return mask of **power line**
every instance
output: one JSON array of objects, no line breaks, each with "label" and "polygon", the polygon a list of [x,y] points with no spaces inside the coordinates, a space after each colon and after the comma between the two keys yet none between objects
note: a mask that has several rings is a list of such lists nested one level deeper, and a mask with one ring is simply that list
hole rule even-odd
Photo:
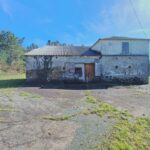
[{"label": "power line", "polygon": [[139,25],[145,37],[148,38],[148,37],[145,31],[144,30],[143,24],[141,22],[138,15],[133,3],[132,0],[129,0],[130,3],[136,18]]}]

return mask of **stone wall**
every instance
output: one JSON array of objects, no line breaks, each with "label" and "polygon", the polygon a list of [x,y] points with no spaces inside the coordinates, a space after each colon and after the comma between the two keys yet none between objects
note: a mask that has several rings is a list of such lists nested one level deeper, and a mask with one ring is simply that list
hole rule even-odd
[{"label": "stone wall", "polygon": [[[68,81],[77,80],[85,81],[84,64],[87,63],[94,63],[95,65],[95,80],[104,81],[126,82],[133,83],[131,82],[142,83],[148,83],[149,69],[148,70],[149,65],[148,56],[119,56],[115,55],[117,56],[102,56],[101,60],[99,57],[78,57],[80,56],[74,57],[53,57],[52,62],[52,70],[48,72],[47,79],[48,81],[55,80],[70,80]],[[31,57],[27,57],[26,60],[26,68],[27,80],[29,81],[31,80],[42,79],[44,75],[43,74],[43,67],[44,67],[42,59],[44,58],[40,57],[38,58],[39,62],[37,64],[37,58]],[[82,69],[82,71],[81,76],[75,73],[75,68],[77,67]]]},{"label": "stone wall", "polygon": [[[84,65],[86,63],[95,63],[96,61],[99,62],[99,57],[82,57],[78,56],[68,57],[55,57],[55,55],[52,59],[52,71],[48,73],[47,79],[48,81],[53,80],[70,80],[70,81],[74,80],[78,80],[83,81],[85,80]],[[44,69],[43,57],[32,57],[28,56],[27,58],[26,56],[26,76],[28,81],[33,80],[38,80],[36,79],[42,80],[43,76],[42,74]],[[75,68],[81,68],[82,70],[81,76],[80,76],[75,72]],[[97,75],[99,72],[99,70],[97,70],[96,73]]]},{"label": "stone wall", "polygon": [[99,68],[101,76],[100,78],[107,81],[113,81],[111,80],[118,81],[116,80],[123,82],[132,82],[132,81],[136,82],[140,82],[147,83],[148,81],[148,77],[149,71],[148,66],[149,68],[148,59],[149,59],[148,56],[103,56],[99,63]]}]

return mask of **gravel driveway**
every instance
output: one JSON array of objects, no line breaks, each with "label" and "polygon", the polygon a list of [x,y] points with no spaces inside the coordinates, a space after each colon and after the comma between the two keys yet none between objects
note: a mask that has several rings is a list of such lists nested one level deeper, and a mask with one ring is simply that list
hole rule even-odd
[{"label": "gravel driveway", "polygon": [[95,139],[101,139],[105,133],[110,131],[114,120],[109,120],[104,117],[98,118],[94,115],[86,116],[80,115],[73,118],[73,119],[61,121],[47,120],[42,118],[49,115],[54,116],[58,116],[68,114],[72,114],[92,107],[92,104],[85,103],[85,92],[87,89],[91,91],[93,95],[98,99],[96,100],[104,101],[110,103],[119,109],[127,110],[135,116],[143,116],[150,117],[150,85],[134,86],[125,86],[99,87],[96,85],[91,86],[93,87],[87,86],[76,85],[72,87],[70,84],[72,88],[68,87],[66,88],[58,87],[45,88],[33,87],[23,87],[16,89],[10,89],[6,90],[0,89],[0,150],[66,150],[84,150],[96,149],[97,142],[100,142]]}]

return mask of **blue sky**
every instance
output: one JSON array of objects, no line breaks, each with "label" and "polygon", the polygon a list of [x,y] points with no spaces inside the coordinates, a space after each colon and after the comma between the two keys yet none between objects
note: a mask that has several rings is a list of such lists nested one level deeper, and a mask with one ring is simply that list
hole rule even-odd
[{"label": "blue sky", "polygon": [[[32,42],[36,43],[41,46],[45,44],[48,39],[53,40],[58,40],[63,43],[73,44],[78,45],[84,44],[85,45],[91,45],[99,38],[111,36],[119,36],[145,37],[138,23],[133,10],[130,4],[130,0],[0,0],[0,30],[8,30],[14,32],[17,36],[21,37],[25,37],[24,46],[31,44]],[[145,31],[148,37],[150,37],[150,0],[132,0],[135,8]]]}]

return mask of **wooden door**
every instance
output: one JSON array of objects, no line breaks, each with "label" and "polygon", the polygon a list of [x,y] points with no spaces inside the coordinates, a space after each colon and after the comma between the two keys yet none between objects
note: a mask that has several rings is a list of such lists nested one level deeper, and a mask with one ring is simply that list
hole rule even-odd
[{"label": "wooden door", "polygon": [[93,64],[85,64],[85,80],[88,82],[94,80],[95,74],[95,65]]}]

